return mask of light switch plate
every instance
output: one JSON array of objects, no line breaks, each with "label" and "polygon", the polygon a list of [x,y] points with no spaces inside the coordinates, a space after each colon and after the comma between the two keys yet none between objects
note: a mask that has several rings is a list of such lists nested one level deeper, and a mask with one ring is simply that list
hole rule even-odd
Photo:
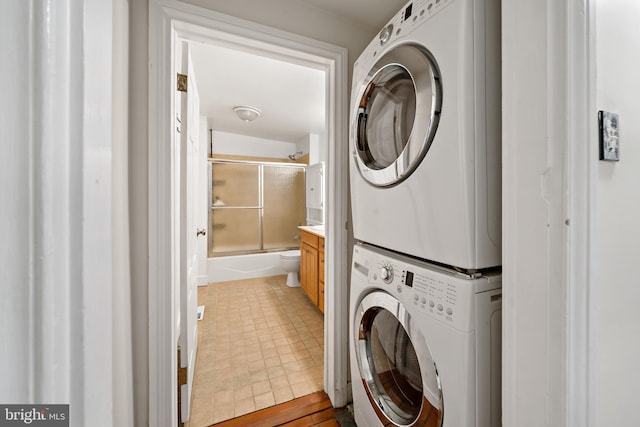
[{"label": "light switch plate", "polygon": [[598,113],[599,125],[599,156],[600,160],[611,161],[619,161],[620,151],[619,119],[617,114],[600,110]]}]

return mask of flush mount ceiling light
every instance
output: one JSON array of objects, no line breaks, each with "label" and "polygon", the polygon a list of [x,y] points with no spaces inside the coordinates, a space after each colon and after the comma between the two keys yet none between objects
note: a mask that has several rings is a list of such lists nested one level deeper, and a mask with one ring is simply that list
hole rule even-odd
[{"label": "flush mount ceiling light", "polygon": [[261,115],[261,110],[257,108],[245,106],[237,106],[232,109],[242,121],[250,122],[254,120]]}]

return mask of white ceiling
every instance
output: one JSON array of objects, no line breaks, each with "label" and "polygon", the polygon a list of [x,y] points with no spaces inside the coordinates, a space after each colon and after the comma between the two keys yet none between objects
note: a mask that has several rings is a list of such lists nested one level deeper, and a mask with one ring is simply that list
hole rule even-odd
[{"label": "white ceiling", "polygon": [[[200,97],[201,113],[211,119],[213,130],[252,136],[284,142],[297,142],[310,133],[322,133],[325,127],[325,76],[323,71],[223,47],[190,42],[191,52]],[[373,34],[384,25],[392,15],[404,5],[405,0],[296,0],[346,18],[370,29]],[[263,111],[261,117],[250,123],[241,121],[232,110],[237,105],[253,106]]]},{"label": "white ceiling", "polygon": [[[296,142],[309,133],[321,133],[325,127],[325,77],[323,71],[226,48],[193,42],[190,45],[200,100],[201,113],[213,120],[213,130],[288,142]],[[233,106],[251,106],[262,110],[262,115],[253,122],[242,122],[233,111]]]},{"label": "white ceiling", "polygon": [[403,7],[409,0],[297,0],[314,6],[327,11],[331,13],[345,17],[352,21],[357,22],[374,33],[379,30],[389,21],[391,17]]}]

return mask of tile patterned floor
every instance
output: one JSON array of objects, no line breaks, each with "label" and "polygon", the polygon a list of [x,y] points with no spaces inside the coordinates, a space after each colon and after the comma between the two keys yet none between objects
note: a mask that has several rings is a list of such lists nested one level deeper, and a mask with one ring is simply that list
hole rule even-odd
[{"label": "tile patterned floor", "polygon": [[285,285],[286,275],[219,283],[198,288],[198,304],[206,306],[204,319],[198,322],[198,349],[193,390],[191,418],[186,427],[203,427],[297,398],[323,389],[323,363],[324,323],[323,316],[304,294],[300,288],[290,288]]}]

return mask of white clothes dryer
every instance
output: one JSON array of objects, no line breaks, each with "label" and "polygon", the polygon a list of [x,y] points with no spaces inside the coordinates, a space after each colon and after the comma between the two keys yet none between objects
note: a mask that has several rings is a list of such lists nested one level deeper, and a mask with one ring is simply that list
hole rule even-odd
[{"label": "white clothes dryer", "polygon": [[354,65],[350,123],[350,173],[354,236],[358,240],[464,270],[475,271],[501,265],[501,134],[500,79],[500,0],[414,0],[399,11],[363,52]]},{"label": "white clothes dryer", "polygon": [[501,427],[501,275],[489,274],[471,278],[457,272],[363,244],[355,244],[353,257],[350,306],[350,361],[355,422],[358,426],[369,427],[393,425],[423,427]]}]

